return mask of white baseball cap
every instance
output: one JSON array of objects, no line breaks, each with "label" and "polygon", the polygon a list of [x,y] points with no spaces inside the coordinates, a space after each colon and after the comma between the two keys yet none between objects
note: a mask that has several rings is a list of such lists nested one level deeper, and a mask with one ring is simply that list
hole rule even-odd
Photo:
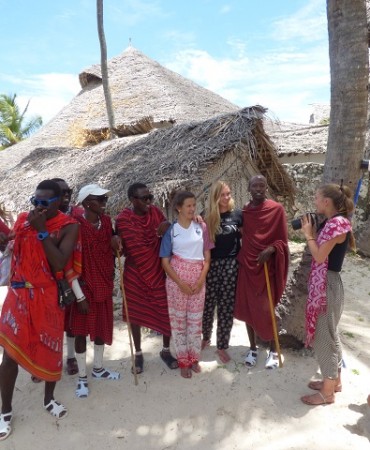
[{"label": "white baseball cap", "polygon": [[91,184],[85,186],[81,188],[78,194],[77,201],[80,204],[90,195],[100,196],[105,195],[109,196],[111,195],[111,191],[101,188],[99,185],[95,184]]}]

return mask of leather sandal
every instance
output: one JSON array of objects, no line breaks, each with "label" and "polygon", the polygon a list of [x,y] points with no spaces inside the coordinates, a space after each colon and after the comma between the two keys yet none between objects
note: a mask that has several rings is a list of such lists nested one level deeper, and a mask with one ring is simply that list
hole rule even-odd
[{"label": "leather sandal", "polygon": [[[301,397],[301,401],[307,405],[312,406],[326,405],[334,403],[335,399],[334,394],[331,394],[327,396],[325,396],[319,391],[314,394]],[[317,403],[314,399],[318,397],[317,396],[319,397],[319,401]]]}]

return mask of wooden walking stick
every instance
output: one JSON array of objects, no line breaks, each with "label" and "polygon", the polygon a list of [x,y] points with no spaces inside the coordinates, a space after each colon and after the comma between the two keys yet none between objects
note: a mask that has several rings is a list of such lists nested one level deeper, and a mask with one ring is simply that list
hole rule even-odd
[{"label": "wooden walking stick", "polygon": [[129,319],[127,301],[125,293],[124,285],[123,280],[123,273],[121,260],[120,255],[118,250],[117,249],[116,254],[118,261],[120,277],[120,284],[122,295],[125,312],[126,318],[127,327],[128,331],[130,347],[131,355],[132,366],[134,375],[135,385],[138,385],[138,380],[135,362],[134,352],[133,351],[132,334],[131,327]]},{"label": "wooden walking stick", "polygon": [[276,319],[275,314],[275,310],[272,297],[270,282],[267,263],[265,261],[264,265],[264,269],[266,281],[270,310],[272,322],[274,338],[276,348],[278,355],[279,363],[279,367],[280,369],[283,365],[280,347],[277,330]]}]

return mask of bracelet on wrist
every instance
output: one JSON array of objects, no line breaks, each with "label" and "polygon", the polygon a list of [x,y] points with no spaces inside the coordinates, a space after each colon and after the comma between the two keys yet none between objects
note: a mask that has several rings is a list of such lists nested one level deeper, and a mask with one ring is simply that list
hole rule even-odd
[{"label": "bracelet on wrist", "polygon": [[307,242],[311,240],[314,240],[315,242],[316,239],[312,237],[310,238],[309,239],[308,237]]},{"label": "bracelet on wrist", "polygon": [[86,297],[84,296],[79,298],[75,301],[78,303],[82,302],[82,301],[86,300]]}]

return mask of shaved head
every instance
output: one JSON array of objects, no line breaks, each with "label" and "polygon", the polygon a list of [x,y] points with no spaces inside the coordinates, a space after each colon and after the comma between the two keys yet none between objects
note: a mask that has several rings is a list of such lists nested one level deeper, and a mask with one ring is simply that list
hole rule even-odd
[{"label": "shaved head", "polygon": [[249,186],[250,188],[251,184],[257,181],[264,181],[267,187],[267,181],[266,179],[263,175],[259,174],[260,175],[256,175],[251,178],[249,182]]},{"label": "shaved head", "polygon": [[262,175],[256,175],[251,178],[249,183],[248,190],[251,195],[252,199],[252,204],[256,206],[262,203],[263,203],[266,198],[267,182],[266,178]]}]

